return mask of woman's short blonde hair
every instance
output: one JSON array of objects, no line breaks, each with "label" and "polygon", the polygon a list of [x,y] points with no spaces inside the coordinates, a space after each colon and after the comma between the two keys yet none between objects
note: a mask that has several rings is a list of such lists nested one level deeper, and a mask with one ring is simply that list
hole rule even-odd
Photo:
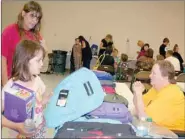
[{"label": "woman's short blonde hair", "polygon": [[107,38],[111,40],[113,39],[111,38],[113,38],[111,34],[107,34],[106,37]]},{"label": "woman's short blonde hair", "polygon": [[138,40],[137,45],[140,46],[140,43],[143,47],[144,43],[142,40]]}]

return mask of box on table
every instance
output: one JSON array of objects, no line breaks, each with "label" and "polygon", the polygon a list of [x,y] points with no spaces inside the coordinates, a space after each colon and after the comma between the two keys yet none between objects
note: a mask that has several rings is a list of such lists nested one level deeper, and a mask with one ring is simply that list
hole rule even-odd
[{"label": "box on table", "polygon": [[14,122],[23,122],[27,119],[33,119],[34,115],[35,99],[35,92],[31,90],[16,83],[12,83],[14,84],[9,88],[5,90],[5,97],[4,112],[4,116],[8,119]]}]

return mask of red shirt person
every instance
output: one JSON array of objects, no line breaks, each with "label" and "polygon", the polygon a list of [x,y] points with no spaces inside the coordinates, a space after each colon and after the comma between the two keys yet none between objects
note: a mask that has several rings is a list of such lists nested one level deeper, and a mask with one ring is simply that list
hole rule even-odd
[{"label": "red shirt person", "polygon": [[143,46],[143,51],[142,49],[138,55],[137,59],[138,59],[142,56],[146,56],[145,55],[148,50],[150,46],[148,43],[145,43]]},{"label": "red shirt person", "polygon": [[2,85],[4,86],[8,80],[11,76],[12,67],[12,63],[13,57],[16,47],[20,40],[25,39],[36,41],[43,44],[42,37],[41,38],[39,31],[40,33],[42,14],[42,9],[38,2],[32,1],[28,1],[24,6],[21,12],[19,13],[17,23],[12,24],[7,26],[3,31],[2,36],[2,74]]}]

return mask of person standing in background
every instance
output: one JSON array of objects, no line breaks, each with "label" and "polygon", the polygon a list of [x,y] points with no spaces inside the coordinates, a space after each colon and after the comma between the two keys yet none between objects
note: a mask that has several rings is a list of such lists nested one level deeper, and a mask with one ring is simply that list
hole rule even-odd
[{"label": "person standing in background", "polygon": [[79,69],[80,67],[81,69],[82,59],[82,49],[79,38],[76,38],[75,40],[75,44],[73,46],[71,56],[71,60],[70,58],[71,64],[71,73],[74,71]]},{"label": "person standing in background", "polygon": [[104,53],[107,47],[113,47],[113,39],[112,35],[108,34],[108,36],[107,34],[105,38],[101,40],[99,53],[99,57]]},{"label": "person standing in background", "polygon": [[177,58],[178,59],[180,63],[180,68],[182,72],[183,70],[183,62],[184,62],[179,52],[179,48],[177,44],[175,44],[173,50],[173,56]]},{"label": "person standing in background", "polygon": [[85,67],[89,69],[90,69],[90,63],[92,59],[92,52],[90,46],[88,42],[83,36],[80,36],[78,37],[82,46],[82,57],[83,67]]},{"label": "person standing in background", "polygon": [[163,44],[161,45],[159,49],[159,54],[165,57],[163,58],[166,58],[167,45],[169,45],[169,41],[170,42],[168,38],[164,38],[163,40]]},{"label": "person standing in background", "polygon": [[44,47],[47,47],[45,46],[45,42],[42,38],[40,34],[41,24],[41,20],[43,15],[41,6],[40,5],[40,4],[34,1],[30,1],[26,3],[21,11],[18,16],[17,22],[7,26],[3,31],[2,36],[2,55],[1,53],[2,59],[2,85],[3,87],[11,76],[12,68],[12,63],[13,57],[16,47],[20,40],[26,39],[31,40],[38,42]]}]

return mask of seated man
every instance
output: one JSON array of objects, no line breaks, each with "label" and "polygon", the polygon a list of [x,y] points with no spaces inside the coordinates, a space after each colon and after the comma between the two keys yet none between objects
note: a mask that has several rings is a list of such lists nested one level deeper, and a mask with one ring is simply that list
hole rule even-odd
[{"label": "seated man", "polygon": [[136,110],[137,115],[139,118],[144,117],[151,117],[156,124],[166,127],[171,130],[176,130],[185,131],[185,104],[184,106],[185,100],[184,95],[180,88],[176,85],[174,77],[175,75],[174,67],[169,61],[163,60],[158,62],[153,66],[151,75],[150,76],[152,88],[144,95],[142,95],[143,90],[144,92],[144,87],[141,82],[135,82],[133,86],[134,96],[134,103]]}]

